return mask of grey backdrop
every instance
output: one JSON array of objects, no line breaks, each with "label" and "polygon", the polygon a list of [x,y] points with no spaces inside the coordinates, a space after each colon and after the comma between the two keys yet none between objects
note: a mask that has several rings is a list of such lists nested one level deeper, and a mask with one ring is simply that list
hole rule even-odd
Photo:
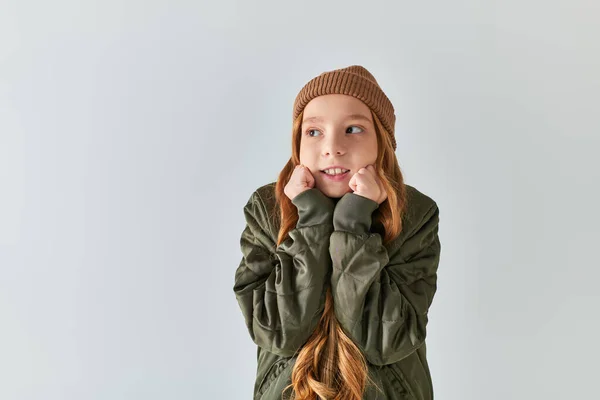
[{"label": "grey backdrop", "polygon": [[372,71],[396,107],[398,155],[407,182],[434,198],[439,204],[442,250],[438,291],[430,313],[428,349],[437,400],[594,398],[597,391],[599,346],[599,203],[600,5],[591,1],[453,1],[416,2],[154,1],[2,1],[0,4],[0,400],[251,399],[257,351],[247,332],[231,287],[240,258],[239,240],[244,224],[242,207],[257,186],[273,181],[289,156],[292,101],[304,83],[323,71],[359,63]]}]

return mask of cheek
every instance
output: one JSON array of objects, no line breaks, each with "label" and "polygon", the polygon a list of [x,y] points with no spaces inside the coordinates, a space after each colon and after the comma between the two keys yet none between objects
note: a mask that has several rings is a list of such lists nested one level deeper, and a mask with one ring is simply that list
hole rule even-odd
[{"label": "cheek", "polygon": [[357,143],[350,151],[354,156],[354,161],[352,165],[363,167],[369,164],[373,164],[377,158],[377,142],[366,141],[362,143]]},{"label": "cheek", "polygon": [[366,164],[373,163],[374,163],[377,157],[378,147],[376,137],[373,137],[371,141],[370,139],[366,144],[365,142],[362,152],[363,157],[361,157],[365,160]]},{"label": "cheek", "polygon": [[314,160],[318,159],[317,154],[318,156],[318,152],[314,149],[309,146],[302,146],[301,144],[300,148],[299,155],[301,163],[302,163],[308,166],[313,164]]},{"label": "cheek", "polygon": [[304,163],[306,159],[306,151],[305,147],[301,145],[300,148],[299,153],[300,163]]}]

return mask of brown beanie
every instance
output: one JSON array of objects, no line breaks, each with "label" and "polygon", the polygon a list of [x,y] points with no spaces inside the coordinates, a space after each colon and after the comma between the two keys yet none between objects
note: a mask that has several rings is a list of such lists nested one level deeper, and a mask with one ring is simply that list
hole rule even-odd
[{"label": "brown beanie", "polygon": [[394,150],[396,149],[396,143],[394,131],[396,117],[394,111],[394,107],[379,85],[374,77],[368,70],[361,66],[357,65],[353,65],[348,67],[325,72],[322,73],[305,84],[298,94],[294,102],[293,120],[295,120],[309,102],[317,96],[329,94],[343,94],[352,96],[364,102],[377,116],[381,121],[384,127],[390,134]]}]

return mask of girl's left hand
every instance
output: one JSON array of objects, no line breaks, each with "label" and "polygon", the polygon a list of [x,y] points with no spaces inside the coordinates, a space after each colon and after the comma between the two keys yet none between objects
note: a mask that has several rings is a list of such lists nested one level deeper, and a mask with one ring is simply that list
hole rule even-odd
[{"label": "girl's left hand", "polygon": [[387,194],[376,173],[375,167],[371,164],[366,167],[359,169],[352,177],[349,182],[349,186],[355,194],[368,198],[380,204],[387,199]]}]

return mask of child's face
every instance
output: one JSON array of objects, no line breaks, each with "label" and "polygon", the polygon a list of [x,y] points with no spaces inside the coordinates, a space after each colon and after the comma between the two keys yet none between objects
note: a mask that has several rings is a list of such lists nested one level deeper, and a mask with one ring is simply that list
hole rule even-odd
[{"label": "child's face", "polygon": [[[377,138],[370,110],[363,102],[351,96],[336,94],[317,96],[305,106],[303,121],[301,127],[300,163],[309,168],[315,179],[315,186],[329,197],[338,198],[352,191],[348,185],[351,178],[359,169],[375,163],[377,156]],[[351,170],[340,179],[330,179],[322,170],[334,165]],[[309,120],[314,117],[321,117],[321,120]],[[367,119],[362,119],[352,115],[361,115]]]}]

